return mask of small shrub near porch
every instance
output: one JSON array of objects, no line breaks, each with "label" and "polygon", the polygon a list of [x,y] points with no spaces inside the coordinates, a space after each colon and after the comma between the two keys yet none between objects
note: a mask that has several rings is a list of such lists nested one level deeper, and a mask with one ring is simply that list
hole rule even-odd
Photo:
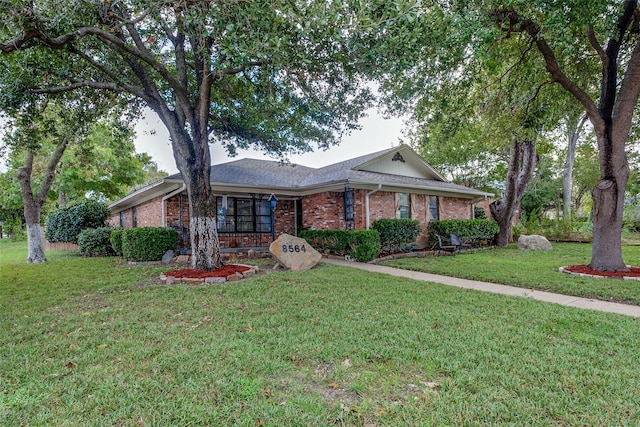
[{"label": "small shrub near porch", "polygon": [[298,235],[303,238],[313,247],[321,253],[327,253],[338,256],[349,255],[361,262],[367,262],[373,260],[379,255],[381,246],[379,233],[374,230],[305,230]]},{"label": "small shrub near porch", "polygon": [[78,236],[78,247],[81,254],[88,257],[97,256],[111,256],[115,255],[115,251],[114,251],[110,241],[110,236],[113,229],[112,227],[101,227],[97,228],[90,228],[82,230]]},{"label": "small shrub near porch", "polygon": [[167,250],[175,250],[178,245],[178,234],[176,230],[172,228],[158,227],[142,227],[138,228],[124,229],[122,233],[122,254],[126,259],[136,261],[153,261],[160,260]]},{"label": "small shrub near porch", "polygon": [[379,219],[372,223],[371,228],[379,233],[382,247],[386,252],[391,252],[399,248],[405,247],[411,243],[415,242],[422,230],[419,221],[414,219]]}]

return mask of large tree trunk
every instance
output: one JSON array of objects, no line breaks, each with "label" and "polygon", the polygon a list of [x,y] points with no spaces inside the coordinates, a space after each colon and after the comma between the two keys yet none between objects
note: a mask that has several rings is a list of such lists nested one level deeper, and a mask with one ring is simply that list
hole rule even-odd
[{"label": "large tree trunk", "polygon": [[571,214],[572,196],[572,175],[574,163],[577,144],[580,134],[585,123],[588,118],[584,114],[577,124],[574,125],[573,119],[569,119],[567,122],[568,132],[568,150],[563,171],[563,218],[570,218]]},{"label": "large tree trunk", "polygon": [[215,207],[215,197],[212,191],[209,178],[209,165],[206,171],[197,170],[187,171],[192,173],[191,177],[186,180],[188,197],[190,204],[190,222],[191,258],[191,267],[195,269],[212,270],[223,266],[216,224]]},{"label": "large tree trunk", "polygon": [[[216,224],[215,197],[212,190],[210,180],[210,173],[211,161],[207,128],[207,114],[203,113],[199,119],[194,120],[197,124],[190,126],[185,124],[179,114],[168,110],[165,105],[158,105],[156,110],[167,128],[171,136],[173,152],[176,163],[186,185],[190,209],[191,268],[209,271],[223,266]],[[203,100],[203,111],[208,111],[208,95],[204,95]],[[189,132],[188,127],[194,131]]]},{"label": "large tree trunk", "polygon": [[33,203],[30,203],[28,208],[26,202],[24,209],[26,225],[28,248],[28,252],[27,263],[39,263],[47,261],[44,248],[44,242],[40,225],[40,217],[41,209]]},{"label": "large tree trunk", "polygon": [[44,243],[40,226],[40,216],[42,207],[54,181],[56,168],[68,144],[68,140],[64,137],[54,151],[48,163],[39,192],[35,197],[31,185],[34,155],[29,149],[26,155],[24,166],[18,168],[18,172],[17,176],[23,201],[25,221],[27,230],[28,252],[27,263],[37,263],[46,262],[46,258],[44,248]]},{"label": "large tree trunk", "polygon": [[597,133],[599,147],[601,178],[592,191],[593,203],[593,236],[592,257],[589,267],[596,270],[607,271],[624,271],[628,269],[622,258],[621,238],[625,191],[629,176],[629,169],[624,144],[626,140],[626,136],[619,140],[613,140],[615,133],[608,131],[604,135]]},{"label": "large tree trunk", "polygon": [[512,145],[510,154],[509,165],[503,199],[495,201],[490,204],[490,211],[494,220],[498,223],[500,230],[495,239],[496,246],[507,246],[511,239],[512,235],[512,226],[514,215],[519,208],[521,200],[527,185],[533,175],[537,160],[535,143],[531,141],[515,141]]}]

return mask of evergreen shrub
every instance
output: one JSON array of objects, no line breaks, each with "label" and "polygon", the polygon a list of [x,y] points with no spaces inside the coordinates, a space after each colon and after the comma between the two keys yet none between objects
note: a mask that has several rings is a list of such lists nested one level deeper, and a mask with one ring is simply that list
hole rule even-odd
[{"label": "evergreen shrub", "polygon": [[126,259],[136,261],[153,261],[160,260],[167,250],[176,250],[179,241],[177,232],[174,228],[160,227],[141,227],[139,228],[124,229],[122,235],[122,254]]},{"label": "evergreen shrub", "polygon": [[81,255],[88,257],[101,256],[112,256],[116,254],[112,247],[110,240],[110,236],[112,231],[112,227],[101,227],[99,228],[88,228],[81,231],[78,236],[78,245]]},{"label": "evergreen shrub", "polygon": [[113,228],[110,235],[110,242],[113,249],[117,256],[123,256],[122,249],[122,238],[124,229],[119,227],[117,228]]},{"label": "evergreen shrub", "polygon": [[360,262],[366,262],[370,261],[378,256],[380,252],[380,241],[379,234],[374,230],[305,230],[298,235],[304,239],[313,247],[321,253],[327,253],[338,256],[350,255]]},{"label": "evergreen shrub", "polygon": [[436,234],[447,237],[451,234],[456,234],[463,241],[472,241],[478,244],[489,244],[494,238],[499,231],[499,227],[496,221],[484,219],[479,219],[475,220],[453,220],[431,221],[429,224],[429,242],[435,244],[437,241]]},{"label": "evergreen shrub", "polygon": [[372,223],[371,228],[379,233],[382,247],[385,251],[392,251],[400,247],[404,247],[415,241],[421,232],[421,227],[419,221],[414,219],[379,219]]},{"label": "evergreen shrub", "polygon": [[58,242],[78,243],[78,236],[82,230],[89,228],[97,228],[104,227],[106,221],[110,215],[109,207],[104,203],[90,200],[85,202],[76,204],[67,208],[58,210],[48,215],[45,221],[45,236],[48,241],[53,243]]}]

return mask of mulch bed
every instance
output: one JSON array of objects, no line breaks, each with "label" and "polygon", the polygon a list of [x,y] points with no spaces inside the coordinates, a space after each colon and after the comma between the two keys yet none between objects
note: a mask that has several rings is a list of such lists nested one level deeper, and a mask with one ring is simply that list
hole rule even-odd
[{"label": "mulch bed", "polygon": [[222,277],[227,277],[237,273],[241,274],[246,271],[250,270],[250,267],[231,264],[229,264],[215,270],[210,271],[191,269],[179,269],[168,271],[163,274],[166,276],[171,276],[177,278],[195,278]]},{"label": "mulch bed", "polygon": [[606,272],[602,271],[594,270],[590,268],[586,265],[571,265],[564,267],[564,270],[570,273],[583,274],[605,277],[616,277],[620,278],[629,277],[640,277],[640,268],[636,267],[629,267],[629,271],[625,272]]}]

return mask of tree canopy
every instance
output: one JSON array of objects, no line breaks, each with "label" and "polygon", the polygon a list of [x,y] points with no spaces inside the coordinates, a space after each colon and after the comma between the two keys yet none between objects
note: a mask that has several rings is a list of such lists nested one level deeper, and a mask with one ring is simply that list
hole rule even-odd
[{"label": "tree canopy", "polygon": [[[238,147],[256,146],[268,153],[279,155],[292,151],[306,151],[312,146],[325,147],[338,142],[341,135],[353,128],[371,101],[370,92],[351,63],[350,36],[358,17],[351,5],[342,1],[310,2],[283,0],[257,1],[141,1],[137,0],[64,2],[15,0],[1,3],[0,50],[25,66],[32,60],[41,76],[42,85],[22,84],[32,94],[67,92],[82,88],[121,93],[136,103],[144,103],[157,113],[169,132],[177,166],[186,184],[191,207],[192,266],[208,270],[221,265],[215,222],[212,218],[216,206],[209,180],[210,155],[209,143],[220,143],[232,153]],[[43,61],[53,56],[52,67]]]}]

